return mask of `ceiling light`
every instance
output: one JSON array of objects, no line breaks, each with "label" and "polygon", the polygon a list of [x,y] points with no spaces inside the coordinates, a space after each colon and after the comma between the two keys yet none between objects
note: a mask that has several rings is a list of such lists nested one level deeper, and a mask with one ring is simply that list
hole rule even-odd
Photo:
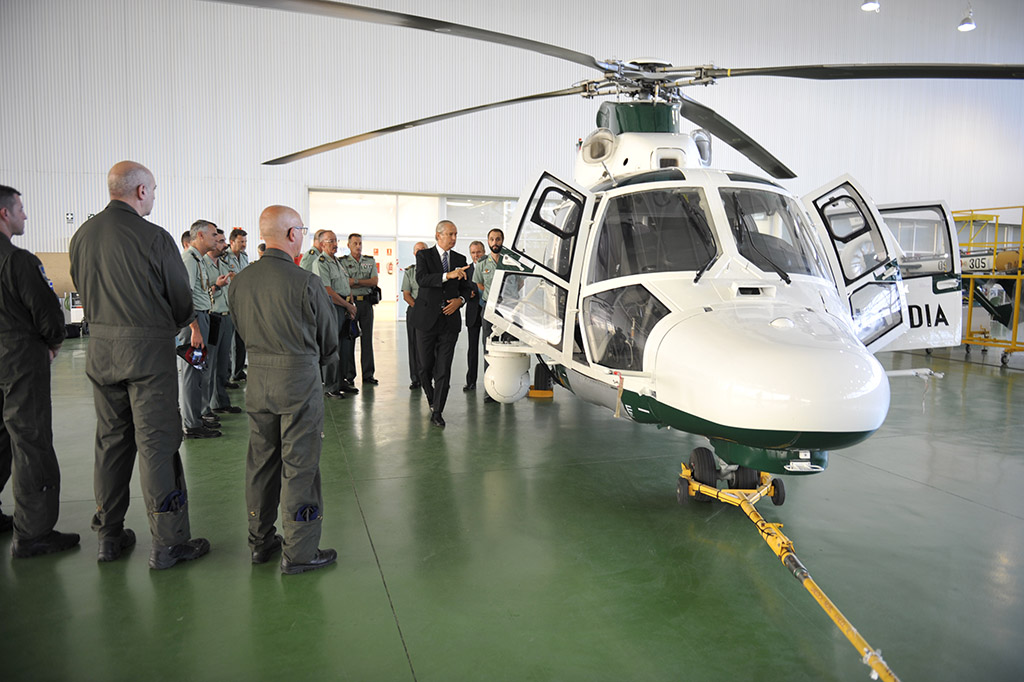
[{"label": "ceiling light", "polygon": [[969,6],[967,14],[962,20],[957,27],[957,30],[961,32],[968,32],[975,29],[976,25],[973,19],[973,9]]},{"label": "ceiling light", "polygon": [[872,11],[878,13],[880,10],[880,3],[876,0],[865,0],[861,6],[861,10],[866,12],[870,12]]}]

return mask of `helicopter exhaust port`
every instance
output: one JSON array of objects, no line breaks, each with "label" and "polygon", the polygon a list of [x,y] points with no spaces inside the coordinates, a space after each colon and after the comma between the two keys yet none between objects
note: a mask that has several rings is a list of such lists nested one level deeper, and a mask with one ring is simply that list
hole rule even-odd
[{"label": "helicopter exhaust port", "polygon": [[499,350],[489,344],[487,358],[489,365],[484,375],[484,385],[487,392],[494,400],[503,403],[510,403],[518,401],[526,396],[530,388],[530,354],[507,350]]}]

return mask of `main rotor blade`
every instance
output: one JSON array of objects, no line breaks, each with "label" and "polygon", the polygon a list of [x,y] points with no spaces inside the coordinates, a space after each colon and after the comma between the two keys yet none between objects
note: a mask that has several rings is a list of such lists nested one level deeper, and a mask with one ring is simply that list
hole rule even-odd
[{"label": "main rotor blade", "polygon": [[214,0],[226,3],[347,19],[355,21],[404,27],[474,39],[518,48],[562,59],[604,72],[616,70],[614,66],[601,62],[587,54],[541,42],[469,26],[407,14],[328,0]]},{"label": "main rotor blade", "polygon": [[264,165],[276,165],[285,164],[335,149],[372,139],[388,134],[477,112],[515,104],[583,93],[588,90],[587,84],[583,84],[560,90],[520,97],[458,110],[419,119],[387,127],[338,140],[264,162]]},{"label": "main rotor blade", "polygon": [[797,175],[745,133],[729,121],[710,108],[684,96],[680,104],[680,115],[703,128],[719,139],[744,155],[758,166],[777,179],[793,179]]},{"label": "main rotor blade", "polygon": [[710,68],[705,71],[706,75],[715,78],[743,76],[773,76],[823,80],[874,79],[1024,79],[1024,65],[1016,64],[848,64],[844,65],[804,65],[723,69]]}]

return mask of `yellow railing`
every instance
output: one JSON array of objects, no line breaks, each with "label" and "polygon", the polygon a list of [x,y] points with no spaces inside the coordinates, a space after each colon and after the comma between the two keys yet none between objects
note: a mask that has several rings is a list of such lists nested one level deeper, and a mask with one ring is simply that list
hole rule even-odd
[{"label": "yellow railing", "polygon": [[[1002,348],[1004,365],[1010,353],[1024,350],[1018,338],[1018,327],[1020,322],[1024,253],[1024,229],[1004,227],[1006,223],[1024,225],[1024,205],[956,211],[952,212],[957,224],[967,310],[963,330],[963,342],[968,348],[972,345]],[[992,290],[995,284],[1000,285],[1002,292]]]}]

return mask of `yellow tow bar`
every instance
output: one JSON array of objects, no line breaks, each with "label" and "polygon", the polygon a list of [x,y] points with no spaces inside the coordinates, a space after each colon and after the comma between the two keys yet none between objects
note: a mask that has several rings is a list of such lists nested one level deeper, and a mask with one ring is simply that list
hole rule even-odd
[{"label": "yellow tow bar", "polygon": [[898,682],[898,678],[884,661],[879,650],[874,650],[814,581],[795,553],[792,541],[781,531],[782,523],[768,523],[753,506],[764,497],[771,497],[775,491],[773,478],[766,473],[761,472],[757,489],[736,489],[722,490],[700,483],[693,478],[691,470],[683,463],[681,477],[688,481],[688,495],[692,497],[699,493],[734,506],[740,507],[757,528],[761,536],[786,567],[810,594],[862,656],[862,662],[871,668],[871,679],[881,679],[887,682]]}]

